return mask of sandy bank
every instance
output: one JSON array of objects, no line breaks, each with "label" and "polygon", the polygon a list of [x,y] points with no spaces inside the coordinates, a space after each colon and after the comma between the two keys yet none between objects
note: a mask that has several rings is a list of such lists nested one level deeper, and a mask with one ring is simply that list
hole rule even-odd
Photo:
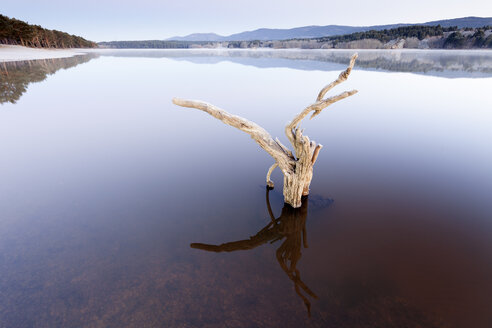
[{"label": "sandy bank", "polygon": [[55,49],[33,48],[26,47],[13,45],[0,45],[0,62],[4,62],[26,60],[42,59],[53,58],[60,58],[71,57],[75,55],[82,54],[86,53],[85,49]]}]

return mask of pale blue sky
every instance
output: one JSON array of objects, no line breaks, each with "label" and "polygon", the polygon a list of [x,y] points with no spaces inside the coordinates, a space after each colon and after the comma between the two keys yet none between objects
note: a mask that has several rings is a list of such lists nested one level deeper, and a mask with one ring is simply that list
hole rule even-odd
[{"label": "pale blue sky", "polygon": [[488,0],[415,0],[402,2],[393,0],[349,1],[340,2],[312,0],[297,1],[293,0],[176,0],[172,1],[138,0],[85,0],[81,1],[59,0],[1,0],[0,13],[52,29],[56,29],[79,35],[94,41],[162,39],[178,35],[184,35],[196,32],[212,32],[225,35],[263,27],[276,28],[288,28],[309,25],[373,25],[397,23],[416,23],[434,20],[471,16],[492,17],[492,1]]}]

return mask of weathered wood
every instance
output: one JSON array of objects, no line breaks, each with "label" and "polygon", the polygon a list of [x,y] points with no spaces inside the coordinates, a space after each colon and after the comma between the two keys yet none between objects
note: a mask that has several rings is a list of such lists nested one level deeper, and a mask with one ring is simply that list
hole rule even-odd
[{"label": "weathered wood", "polygon": [[336,80],[322,89],[318,95],[316,102],[307,107],[296,116],[285,128],[286,135],[293,147],[297,160],[295,170],[290,174],[284,174],[284,187],[283,192],[285,201],[295,207],[300,207],[301,203],[301,197],[309,194],[309,189],[313,174],[313,166],[317,159],[322,146],[311,140],[306,136],[303,135],[303,131],[300,127],[300,124],[304,118],[312,112],[310,119],[320,114],[322,110],[332,104],[355,94],[358,90],[347,91],[335,96],[323,99],[326,93],[334,87],[347,79],[351,72],[358,54],[354,54],[351,58],[348,68],[343,72],[339,76]]},{"label": "weathered wood", "polygon": [[337,85],[343,82],[347,79],[351,72],[358,56],[359,55],[355,54],[351,57],[349,64],[349,65],[346,70],[341,73],[337,79],[326,86],[320,91],[318,95],[317,100],[318,101],[322,100],[327,92]]},{"label": "weathered wood", "polygon": [[177,98],[173,98],[173,103],[180,106],[198,109],[203,111],[220,120],[226,124],[232,126],[249,134],[254,141],[262,148],[275,159],[276,162],[283,172],[292,170],[295,165],[295,161],[286,150],[285,146],[282,145],[275,141],[267,131],[257,124],[239,116],[233,115],[211,104],[202,101],[194,100],[186,100]]},{"label": "weathered wood", "polygon": [[246,119],[229,113],[211,104],[202,101],[173,98],[173,103],[180,106],[199,109],[229,125],[248,133],[255,142],[276,160],[268,171],[266,178],[267,185],[273,189],[274,185],[270,178],[272,172],[278,165],[284,176],[284,182],[283,193],[285,202],[296,208],[301,206],[301,197],[309,194],[309,189],[313,174],[313,167],[317,159],[322,146],[304,136],[300,125],[303,119],[312,112],[310,119],[320,114],[322,110],[332,104],[355,94],[358,90],[346,91],[332,97],[324,98],[327,92],[337,85],[348,79],[358,54],[354,54],[351,58],[348,68],[340,74],[337,79],[323,88],[319,93],[315,102],[304,109],[285,127],[285,133],[295,152],[292,152],[277,139],[273,139],[267,131],[257,124]]},{"label": "weathered wood", "polygon": [[315,149],[312,159],[312,164],[314,165],[317,159],[319,152],[323,146],[320,144],[318,144]]},{"label": "weathered wood", "polygon": [[267,185],[270,188],[274,188],[274,184],[273,181],[271,181],[270,177],[273,171],[278,165],[277,163],[274,163],[269,169],[267,173],[266,179]]}]

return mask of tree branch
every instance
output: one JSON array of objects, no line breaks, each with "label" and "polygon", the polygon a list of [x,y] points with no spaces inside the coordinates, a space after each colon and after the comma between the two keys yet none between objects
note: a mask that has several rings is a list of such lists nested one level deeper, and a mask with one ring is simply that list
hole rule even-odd
[{"label": "tree branch", "polygon": [[312,161],[312,165],[314,165],[316,161],[319,154],[319,152],[323,146],[320,144],[318,144],[315,149],[313,154]]},{"label": "tree branch", "polygon": [[232,126],[249,134],[254,141],[269,154],[273,157],[278,165],[284,173],[292,171],[295,165],[295,161],[286,153],[285,146],[282,146],[277,143],[266,130],[257,124],[239,116],[233,115],[211,104],[202,101],[173,98],[173,103],[179,106],[198,109],[207,113],[228,125]]},{"label": "tree branch", "polygon": [[285,131],[286,135],[291,143],[295,145],[296,136],[294,130],[298,130],[297,126],[310,112],[314,112],[309,119],[311,119],[321,113],[322,110],[332,104],[355,94],[359,91],[353,90],[351,91],[346,91],[340,94],[315,103],[307,107],[300,113],[286,126]]},{"label": "tree branch", "polygon": [[267,173],[266,178],[267,186],[270,188],[274,188],[274,184],[273,181],[271,181],[270,177],[273,171],[278,165],[277,163],[274,163],[269,169]]},{"label": "tree branch", "polygon": [[298,126],[301,122],[309,113],[313,112],[310,118],[311,119],[320,114],[323,109],[336,102],[353,95],[353,94],[357,93],[357,90],[347,91],[335,96],[324,99],[323,98],[327,92],[337,85],[343,82],[347,79],[351,72],[354,65],[356,59],[358,55],[354,54],[351,58],[348,68],[340,74],[338,78],[334,81],[328,85],[323,88],[320,92],[315,103],[307,107],[292,120],[285,128],[285,132],[287,137],[295,149],[295,143],[297,139],[296,134]]},{"label": "tree branch", "polygon": [[317,100],[318,101],[322,100],[327,92],[337,85],[343,82],[347,79],[350,74],[353,67],[358,56],[358,54],[354,54],[351,58],[349,64],[349,65],[346,70],[341,73],[340,74],[337,80],[334,81],[329,84],[322,89],[318,95]]}]

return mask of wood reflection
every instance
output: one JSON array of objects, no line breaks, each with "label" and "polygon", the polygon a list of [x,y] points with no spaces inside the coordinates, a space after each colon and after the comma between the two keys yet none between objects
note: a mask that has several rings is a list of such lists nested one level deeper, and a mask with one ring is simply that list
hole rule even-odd
[{"label": "wood reflection", "polygon": [[230,252],[242,250],[250,250],[267,243],[273,244],[278,241],[283,241],[276,251],[276,257],[278,262],[282,269],[293,283],[297,295],[301,298],[305,305],[309,316],[311,315],[311,302],[308,296],[318,300],[318,296],[302,281],[297,265],[302,255],[302,248],[308,248],[306,229],[306,224],[308,208],[308,197],[304,197],[301,208],[294,208],[285,203],[279,218],[275,218],[269,200],[269,188],[267,188],[266,195],[267,208],[271,219],[270,223],[248,239],[229,242],[217,245],[198,243],[192,243],[191,247],[197,249],[214,252]]}]

